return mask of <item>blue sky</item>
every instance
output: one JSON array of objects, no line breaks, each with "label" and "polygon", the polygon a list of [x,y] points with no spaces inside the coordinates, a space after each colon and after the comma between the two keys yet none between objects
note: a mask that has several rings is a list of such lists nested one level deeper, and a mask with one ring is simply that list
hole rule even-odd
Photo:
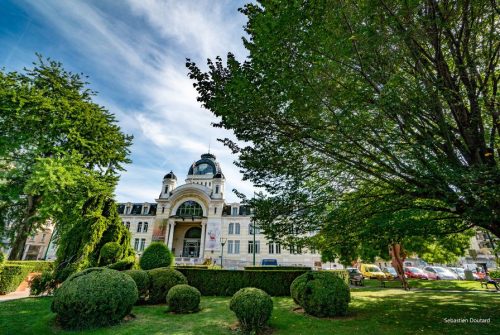
[{"label": "blue sky", "polygon": [[[242,181],[238,169],[232,163],[236,157],[215,139],[234,136],[228,131],[211,127],[211,123],[217,120],[210,112],[201,108],[185,67],[185,57],[191,58],[200,65],[206,65],[206,59],[232,52],[241,60],[247,55],[241,40],[245,17],[236,10],[246,2],[236,1],[201,1],[110,0],[104,1],[24,0],[4,1],[0,2],[0,66],[8,71],[19,70],[35,61],[35,52],[62,62],[67,70],[88,75],[91,88],[98,91],[97,101],[116,115],[123,130],[135,136],[131,157],[133,161],[122,175],[116,193],[118,201],[152,201],[159,195],[162,177],[172,169],[182,184],[192,162],[208,150],[209,142],[226,176],[226,190],[236,189],[250,195],[253,190],[251,183]],[[225,192],[228,201],[237,201],[235,194]]]}]

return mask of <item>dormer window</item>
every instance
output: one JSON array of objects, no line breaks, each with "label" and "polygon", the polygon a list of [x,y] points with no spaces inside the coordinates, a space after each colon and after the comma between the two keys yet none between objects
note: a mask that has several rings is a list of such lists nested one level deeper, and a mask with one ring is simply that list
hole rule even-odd
[{"label": "dormer window", "polygon": [[237,216],[238,214],[238,207],[232,207],[232,216]]}]

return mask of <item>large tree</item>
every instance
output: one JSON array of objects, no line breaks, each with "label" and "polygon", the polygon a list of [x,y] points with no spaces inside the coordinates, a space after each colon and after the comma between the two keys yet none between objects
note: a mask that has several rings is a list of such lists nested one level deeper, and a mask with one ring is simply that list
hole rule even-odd
[{"label": "large tree", "polygon": [[271,237],[284,238],[289,232],[300,233],[321,229],[329,225],[347,237],[363,227],[378,226],[378,233],[391,234],[393,245],[410,236],[440,236],[464,231],[472,227],[482,227],[500,237],[500,147],[500,127],[498,94],[500,45],[499,38],[500,10],[492,0],[462,1],[387,1],[383,0],[343,1],[264,1],[247,5],[241,10],[248,18],[244,43],[249,52],[249,58],[241,63],[229,52],[226,64],[219,58],[208,62],[209,71],[204,72],[188,59],[187,65],[203,106],[221,118],[215,126],[233,130],[238,140],[251,143],[241,147],[227,139],[223,140],[239,157],[238,164],[247,179],[266,188],[271,197],[257,204],[263,221],[267,220]]},{"label": "large tree", "polygon": [[[111,197],[118,178],[118,173],[127,161],[132,137],[122,133],[113,114],[93,101],[94,92],[90,90],[81,76],[65,71],[60,63],[44,59],[40,57],[31,69],[26,69],[22,73],[0,71],[0,232],[10,236],[12,249],[10,259],[21,259],[27,237],[37,231],[49,219],[66,212],[67,217],[56,222],[59,233],[69,230],[82,214],[81,204],[95,197]],[[75,190],[79,187],[87,192],[63,192],[62,188],[70,186]],[[89,185],[74,184],[83,180],[76,177],[87,176],[87,182],[92,181]]]}]

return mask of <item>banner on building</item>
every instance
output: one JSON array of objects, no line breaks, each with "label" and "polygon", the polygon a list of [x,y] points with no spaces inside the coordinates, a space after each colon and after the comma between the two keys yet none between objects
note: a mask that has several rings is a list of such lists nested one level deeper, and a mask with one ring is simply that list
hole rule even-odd
[{"label": "banner on building", "polygon": [[215,251],[219,251],[221,247],[220,241],[221,233],[221,226],[220,222],[213,222],[208,221],[207,224],[205,244],[205,250]]}]

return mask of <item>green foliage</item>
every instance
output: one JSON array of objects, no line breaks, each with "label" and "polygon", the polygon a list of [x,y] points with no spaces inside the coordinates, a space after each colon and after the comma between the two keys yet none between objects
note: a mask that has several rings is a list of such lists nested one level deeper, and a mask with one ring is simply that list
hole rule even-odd
[{"label": "green foliage", "polygon": [[[434,237],[463,231],[472,226],[483,227],[500,237],[500,183],[497,89],[500,74],[492,64],[498,64],[500,54],[491,45],[498,23],[498,6],[489,0],[444,2],[436,1],[331,1],[289,1],[248,4],[241,10],[247,17],[245,45],[250,55],[243,61],[238,61],[233,54],[228,54],[226,63],[219,57],[209,61],[206,73],[188,59],[187,66],[198,93],[198,101],[221,120],[215,126],[233,130],[238,142],[227,139],[223,141],[238,157],[238,165],[248,180],[266,189],[268,197],[251,202],[260,225],[269,237],[290,244],[302,233],[326,229],[332,232],[325,237],[326,244],[337,244],[326,249],[328,259],[358,248],[368,260],[383,251],[375,239],[380,236],[384,246],[413,236]],[[373,245],[361,246],[361,234],[369,237]],[[333,234],[340,235],[345,241],[329,241]],[[251,143],[243,148],[240,142]]]},{"label": "green foliage", "polygon": [[106,242],[108,243],[104,244],[100,250],[99,255],[99,265],[102,266],[112,264],[117,262],[121,257],[123,251],[121,245],[117,242]]},{"label": "green foliage", "polygon": [[271,297],[265,292],[257,288],[247,287],[249,288],[244,288],[236,292],[230,300],[230,308],[236,315],[239,321],[241,329],[246,333],[253,331],[258,332],[264,328],[272,314],[273,308],[273,303]]},{"label": "green foliage", "polygon": [[37,274],[32,277],[29,283],[30,291],[30,295],[36,296],[41,295],[45,293],[50,294],[56,289],[58,284],[55,279],[53,271],[44,270],[41,274]]},{"label": "green foliage", "polygon": [[0,268],[0,294],[6,294],[15,291],[20,284],[25,280],[29,273],[36,272],[40,272],[51,271],[53,267],[53,262],[43,261],[9,261],[5,263],[4,268]]},{"label": "green foliage", "polygon": [[0,277],[0,295],[6,294],[12,292],[14,292],[17,288],[23,281],[31,271],[31,267],[27,266],[19,265],[10,265],[6,264],[1,270]]},{"label": "green foliage", "polygon": [[115,324],[121,321],[131,310],[138,297],[137,288],[131,277],[123,273],[117,271],[104,268],[90,268],[72,275],[56,290],[52,304],[52,311],[57,313],[58,320],[64,328],[73,329],[79,329],[99,327]]},{"label": "green foliage", "polygon": [[303,307],[306,313],[319,317],[329,317],[346,315],[350,298],[350,290],[348,284],[341,278],[330,272],[324,271],[318,272],[309,272],[296,278],[290,287],[290,292],[293,299],[296,303]]},{"label": "green foliage", "polygon": [[160,242],[153,242],[146,248],[142,255],[140,259],[140,267],[144,270],[148,270],[163,267],[170,267],[173,260],[173,256],[171,252],[165,244]]},{"label": "green foliage", "polygon": [[128,270],[123,272],[125,273],[131,277],[134,281],[138,290],[138,297],[139,295],[138,302],[142,303],[146,301],[148,294],[151,279],[147,272],[143,270]]},{"label": "green foliage", "polygon": [[272,270],[260,270],[256,271],[252,270],[216,270],[194,269],[177,269],[185,275],[190,285],[195,287],[200,291],[203,296],[230,296],[239,290],[246,287],[255,287],[263,290],[272,296],[285,296],[289,295],[289,287],[293,280],[308,270],[286,270],[282,271]]},{"label": "green foliage", "polygon": [[[75,227],[84,225],[87,230],[90,212],[97,209],[88,206],[96,203],[90,199],[112,197],[121,167],[129,162],[128,155],[132,137],[122,133],[113,114],[93,101],[94,92],[88,89],[87,84],[79,75],[65,71],[60,63],[43,59],[40,55],[33,67],[22,72],[10,72],[0,71],[0,109],[2,113],[0,120],[0,188],[0,233],[10,236],[12,250],[10,259],[19,259],[27,237],[40,230],[48,218],[57,223],[57,234],[63,243],[70,238],[64,236]],[[63,266],[83,256],[74,253],[63,260]],[[79,235],[74,238],[78,245],[87,241]],[[101,231],[96,229],[98,239]]]},{"label": "green foliage", "polygon": [[201,296],[200,292],[195,288],[186,284],[182,284],[171,287],[167,294],[166,301],[169,306],[169,311],[180,313],[185,313],[194,312],[198,311],[200,302]]},{"label": "green foliage", "polygon": [[492,278],[500,278],[500,270],[496,270],[492,271],[489,271],[491,279]]},{"label": "green foliage", "polygon": [[146,271],[150,277],[150,286],[148,303],[153,304],[164,303],[168,292],[173,286],[183,284],[189,284],[186,278],[181,272],[168,268],[157,268]]},{"label": "green foliage", "polygon": [[136,264],[136,259],[134,255],[125,258],[115,263],[108,265],[107,268],[108,268],[120,271],[133,269]]},{"label": "green foliage", "polygon": [[5,261],[5,255],[4,253],[0,251],[0,268],[4,265]]}]

